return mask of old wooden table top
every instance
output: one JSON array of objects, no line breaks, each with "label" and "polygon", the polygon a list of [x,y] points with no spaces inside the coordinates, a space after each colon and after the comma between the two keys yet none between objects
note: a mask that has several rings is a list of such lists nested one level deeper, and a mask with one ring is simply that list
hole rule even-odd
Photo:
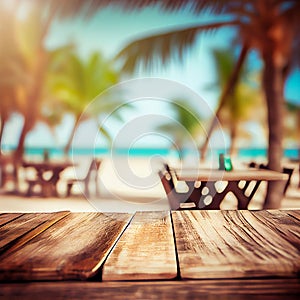
[{"label": "old wooden table top", "polygon": [[246,181],[257,180],[263,181],[284,180],[288,180],[288,175],[270,170],[260,169],[235,169],[231,171],[226,171],[214,169],[207,169],[187,168],[182,169],[174,169],[178,180],[183,181],[222,181],[220,180],[227,181],[239,181],[243,180]]},{"label": "old wooden table top", "polygon": [[0,297],[11,298],[18,296],[29,298],[43,295],[43,298],[60,298],[64,297],[79,298],[83,296],[90,298],[113,297],[117,299],[133,298],[148,299],[152,295],[162,298],[176,298],[187,299],[204,296],[214,299],[223,295],[241,299],[246,295],[259,296],[265,295],[269,299],[297,299],[300,294],[300,210],[228,211],[183,210],[185,211],[138,212],[134,214],[120,213],[72,213],[68,212],[46,213],[0,213]]}]

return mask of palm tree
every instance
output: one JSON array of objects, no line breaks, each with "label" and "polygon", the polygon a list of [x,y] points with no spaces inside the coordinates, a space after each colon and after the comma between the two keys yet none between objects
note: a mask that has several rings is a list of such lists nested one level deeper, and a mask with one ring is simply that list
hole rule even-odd
[{"label": "palm tree", "polygon": [[173,144],[179,151],[180,157],[184,157],[184,151],[186,142],[190,140],[190,138],[195,139],[199,136],[199,134],[202,129],[202,125],[201,123],[202,119],[199,115],[195,113],[196,109],[193,106],[189,105],[187,101],[183,99],[175,99],[170,102],[171,109],[175,112],[175,119],[179,124],[177,125],[173,123],[166,123],[158,126],[157,130],[164,132],[169,135],[173,137],[174,142]]},{"label": "palm tree", "polygon": [[18,99],[18,94],[22,85],[25,83],[25,75],[22,71],[22,61],[18,49],[14,30],[15,28],[15,17],[13,11],[7,7],[3,7],[0,11],[0,17],[2,25],[0,28],[0,97],[1,104],[0,109],[0,150],[1,148],[3,134],[6,123],[12,113],[21,110]]},{"label": "palm tree", "polygon": [[[250,120],[256,119],[261,122],[261,118],[265,116],[265,112],[262,108],[263,115],[257,112],[257,107],[263,107],[261,92],[257,80],[257,76],[253,76],[251,73],[249,64],[245,64],[241,70],[240,78],[231,93],[226,99],[223,106],[220,110],[219,117],[221,124],[229,129],[231,142],[229,152],[231,156],[236,153],[236,140],[239,135],[247,136],[250,137],[248,133],[242,128],[243,123]],[[235,57],[233,51],[230,49],[214,49],[212,52],[216,73],[216,78],[217,82],[209,86],[210,89],[220,88],[222,90],[226,86],[227,80],[231,73],[235,65]]]},{"label": "palm tree", "polygon": [[[10,2],[10,8],[13,9],[14,15],[18,15],[19,10],[23,15],[23,19],[19,21],[18,32],[19,44],[16,48],[21,48],[21,55],[24,62],[21,67],[29,79],[22,93],[25,99],[22,103],[24,120],[15,155],[15,159],[16,163],[20,160],[23,154],[25,141],[27,135],[32,129],[37,121],[42,118],[41,114],[43,91],[45,87],[46,74],[49,62],[49,51],[45,46],[47,37],[54,20],[70,18],[75,15],[79,15],[85,17],[89,17],[96,13],[99,9],[114,3],[118,4],[119,1],[91,0],[80,0],[76,1],[68,0],[64,1],[56,0],[49,0],[45,1],[35,0],[25,0],[21,2],[12,0]],[[5,30],[13,28],[12,27],[1,27]],[[2,7],[2,3],[0,3],[0,11]],[[28,14],[24,17],[24,11]]]},{"label": "palm tree", "polygon": [[[93,99],[108,88],[116,84],[119,80],[119,73],[113,67],[112,62],[103,58],[100,53],[93,53],[86,61],[73,52],[63,58],[61,63],[56,64],[48,81],[50,93],[55,100],[51,99],[51,104],[58,102],[64,107],[63,111],[74,115],[74,125],[64,149],[65,154],[68,153],[77,127],[88,118],[93,118],[97,120],[100,114],[105,115],[110,113],[122,103],[118,100],[99,97],[100,102],[93,106],[94,109],[89,114],[84,112]],[[104,136],[109,138],[109,132],[103,127],[98,128]],[[120,118],[117,110],[113,115],[116,118]]]},{"label": "palm tree", "polygon": [[24,119],[23,126],[19,139],[18,146],[15,153],[16,162],[22,157],[24,146],[25,138],[28,132],[32,129],[40,115],[41,103],[41,97],[43,90],[43,84],[46,70],[48,55],[47,51],[43,45],[43,41],[45,37],[45,33],[43,30],[43,18],[37,8],[32,8],[24,18],[18,21],[16,29],[17,41],[17,45],[23,60],[23,64],[22,66],[23,72],[27,74],[28,79],[24,89],[26,106],[24,107],[23,114]]},{"label": "palm tree", "polygon": [[101,8],[110,4],[112,1],[94,0],[82,0],[76,1],[68,0],[64,1],[56,0],[49,0],[45,1],[35,0],[25,0],[21,2],[16,2],[12,7],[16,15],[20,10],[23,14],[25,9],[28,13],[26,17],[19,21],[19,31],[23,32],[19,34],[20,48],[22,49],[26,64],[25,68],[27,74],[30,74],[31,81],[26,87],[26,98],[27,104],[24,113],[24,121],[17,148],[15,152],[16,161],[22,157],[24,150],[24,145],[27,133],[31,131],[39,117],[42,104],[42,96],[46,78],[45,78],[49,60],[48,51],[45,46],[47,37],[54,20],[65,18],[70,18],[75,15],[90,16],[97,12]]},{"label": "palm tree", "polygon": [[[46,61],[43,45],[51,24],[55,17],[67,17],[82,13],[89,16],[102,7],[109,4],[116,4],[130,9],[141,8],[152,5],[159,5],[163,9],[171,11],[177,11],[184,8],[190,10],[199,15],[204,11],[208,11],[225,18],[219,22],[215,22],[177,29],[133,42],[119,55],[127,58],[126,65],[130,69],[142,59],[148,62],[158,54],[164,62],[174,54],[183,59],[184,50],[192,45],[200,32],[206,32],[226,26],[231,26],[238,30],[242,50],[235,69],[229,79],[227,87],[222,94],[219,109],[221,109],[226,98],[238,78],[240,68],[249,50],[253,48],[259,52],[264,63],[263,83],[268,111],[269,139],[268,159],[270,168],[277,171],[281,169],[283,122],[282,118],[283,112],[283,88],[286,77],[293,66],[292,62],[295,57],[299,63],[299,47],[300,43],[299,32],[299,19],[300,2],[296,0],[287,1],[283,0],[267,0],[263,1],[255,0],[214,0],[210,1],[202,0],[162,0],[158,2],[154,0],[142,2],[138,0],[123,1],[119,0],[89,0],[69,1],[51,0],[46,1],[32,0],[25,3],[32,3],[39,8],[44,8],[43,21],[39,45],[39,53],[36,57],[36,67],[34,71],[34,83],[28,91],[27,97],[31,102],[33,109],[27,112],[16,154],[23,154],[25,137],[34,124],[38,110],[40,95],[40,88],[43,83],[43,77]],[[278,184],[274,182],[269,184],[265,207],[279,207],[281,199]]]},{"label": "palm tree", "polygon": [[[264,64],[262,80],[264,95],[268,111],[268,126],[269,130],[268,141],[268,165],[271,170],[282,171],[281,161],[283,153],[282,139],[283,139],[284,84],[289,73],[294,66],[295,59],[299,63],[299,57],[300,33],[299,29],[300,15],[300,1],[296,0],[287,1],[283,0],[217,0],[213,1],[199,0],[173,1],[163,0],[159,2],[161,7],[170,11],[177,11],[184,8],[189,9],[196,15],[208,11],[221,18],[221,21],[195,25],[182,28],[171,29],[165,32],[139,39],[131,43],[120,52],[119,57],[125,60],[124,67],[131,71],[142,61],[147,65],[155,58],[161,58],[162,62],[166,62],[170,57],[183,58],[184,50],[192,46],[200,33],[215,30],[224,27],[231,27],[237,30],[241,51],[235,67],[221,96],[218,109],[209,131],[213,128],[228,95],[230,95],[238,79],[240,71],[250,49],[255,49],[259,54]],[[282,198],[281,185],[277,182],[269,182],[264,208],[279,208]],[[155,1],[148,1],[143,4],[139,1],[132,0],[128,7],[144,7],[158,3]]]},{"label": "palm tree", "polygon": [[[285,124],[286,125],[285,132],[285,137],[290,138],[297,142],[298,148],[298,161],[300,161],[300,104],[294,104],[298,102],[296,101],[287,100],[287,112],[288,116],[287,121]],[[299,177],[298,186],[300,189],[300,164],[299,167]]]}]

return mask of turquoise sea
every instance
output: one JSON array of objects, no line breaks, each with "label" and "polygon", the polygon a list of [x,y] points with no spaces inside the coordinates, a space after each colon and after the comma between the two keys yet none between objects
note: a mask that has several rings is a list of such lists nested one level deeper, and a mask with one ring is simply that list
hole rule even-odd
[{"label": "turquoise sea", "polygon": [[[76,156],[105,156],[113,154],[118,156],[143,157],[156,156],[154,155],[165,157],[169,156],[174,157],[189,155],[191,154],[198,155],[198,153],[194,153],[188,149],[179,154],[179,152],[172,149],[162,148],[133,148],[129,149],[125,148],[110,149],[106,148],[98,148],[94,149],[86,148],[77,148],[70,152],[70,154]],[[59,148],[41,148],[37,147],[35,148],[26,148],[25,153],[28,156],[42,156],[45,150],[49,153],[49,157],[57,158],[63,156],[63,149]],[[246,159],[267,157],[267,148],[242,148],[238,150],[238,157]],[[290,148],[284,150],[284,158],[299,158],[299,148]],[[220,153],[226,153],[226,150],[222,149],[214,149],[208,155],[217,155]],[[13,150],[11,149],[4,149],[7,150]]]}]

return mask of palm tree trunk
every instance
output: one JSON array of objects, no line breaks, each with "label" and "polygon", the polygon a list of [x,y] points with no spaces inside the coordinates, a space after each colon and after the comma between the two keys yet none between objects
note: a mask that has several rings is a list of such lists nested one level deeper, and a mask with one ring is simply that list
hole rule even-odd
[{"label": "palm tree trunk", "polygon": [[[263,56],[265,65],[263,73],[263,82],[268,111],[268,127],[269,131],[268,140],[269,144],[268,151],[268,168],[275,171],[281,172],[282,170],[281,161],[282,163],[283,149],[282,141],[283,139],[283,134],[284,104],[283,90],[284,78],[283,68],[277,66],[274,59],[275,55],[269,52]],[[283,188],[284,182],[276,181],[270,181],[268,184],[266,199],[264,205],[264,209],[279,208],[283,197]]]},{"label": "palm tree trunk", "polygon": [[33,74],[33,83],[30,87],[27,96],[27,100],[28,104],[27,106],[27,110],[24,114],[24,121],[21,133],[15,153],[16,160],[21,160],[23,155],[24,149],[25,139],[28,132],[32,129],[36,122],[40,112],[40,108],[42,99],[42,93],[47,64],[47,56],[42,44],[37,55],[36,62],[36,68]]},{"label": "palm tree trunk", "polygon": [[237,129],[237,124],[233,124],[231,127],[230,138],[231,138],[231,142],[230,146],[229,153],[231,157],[235,155],[236,153],[236,145]]},{"label": "palm tree trunk", "polygon": [[298,130],[297,128],[298,136],[298,161],[299,167],[298,165],[299,171],[298,169],[299,173],[298,188],[300,188],[300,108],[298,108],[297,115],[297,126]]},{"label": "palm tree trunk", "polygon": [[242,67],[247,55],[248,51],[249,50],[248,45],[244,45],[242,49],[236,65],[221,96],[217,110],[214,116],[211,124],[206,136],[205,142],[204,143],[200,150],[201,154],[200,157],[202,161],[205,160],[207,150],[211,136],[215,128],[219,122],[220,113],[223,107],[226,102],[227,97],[231,94],[239,78],[239,75]]},{"label": "palm tree trunk", "polygon": [[37,119],[39,113],[41,97],[42,88],[43,86],[47,62],[46,52],[44,48],[44,41],[46,37],[57,10],[57,6],[54,6],[49,10],[47,18],[44,23],[42,30],[41,37],[39,41],[39,51],[36,58],[36,68],[33,74],[33,83],[29,89],[27,96],[28,103],[27,110],[24,115],[24,121],[22,129],[17,148],[15,154],[16,162],[22,159],[24,151],[24,146],[27,133],[32,129]]},{"label": "palm tree trunk", "polygon": [[1,148],[2,150],[2,140],[5,126],[6,122],[6,120],[7,120],[5,116],[1,116],[0,121],[0,157],[2,153]]},{"label": "palm tree trunk", "polygon": [[21,160],[23,156],[24,151],[25,139],[27,134],[33,127],[37,119],[39,111],[39,102],[41,99],[41,95],[44,73],[44,65],[40,65],[38,69],[37,74],[35,77],[35,81],[28,97],[28,104],[26,113],[24,115],[24,121],[21,133],[19,139],[17,148],[15,152],[15,160]]},{"label": "palm tree trunk", "polygon": [[[12,175],[14,187],[15,191],[18,191],[18,183],[19,185],[18,178],[18,162],[15,161],[15,159],[12,163],[13,167]],[[0,132],[0,157],[2,154],[2,150],[1,152],[2,144],[2,140],[5,127],[8,117],[7,113],[3,113],[5,114],[1,116],[0,127],[1,125]],[[2,166],[0,166],[0,186],[2,186],[3,185],[5,180],[3,177],[7,177],[5,175],[6,171],[2,169]],[[5,166],[5,163],[4,164]]]},{"label": "palm tree trunk", "polygon": [[69,150],[70,150],[74,135],[78,125],[79,125],[80,121],[80,116],[76,116],[76,118],[70,135],[67,143],[65,147],[64,148],[64,153],[67,157],[68,156]]}]

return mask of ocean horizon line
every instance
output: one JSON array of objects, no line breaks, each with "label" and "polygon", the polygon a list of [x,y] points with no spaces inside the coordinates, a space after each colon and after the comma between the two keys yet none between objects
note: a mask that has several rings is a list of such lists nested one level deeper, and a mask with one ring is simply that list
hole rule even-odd
[{"label": "ocean horizon line", "polygon": [[[108,147],[97,147],[93,148],[85,147],[74,147],[70,149],[69,154],[81,156],[82,155],[106,155],[110,154],[124,156],[124,155],[131,156],[147,156],[151,155],[172,156],[177,155],[183,156],[193,154],[199,154],[198,150],[187,148],[181,149],[180,151],[172,148],[162,147],[136,147],[132,148],[124,147],[118,147],[114,148]],[[63,147],[46,147],[34,146],[32,147],[25,147],[25,155],[31,156],[43,156],[46,150],[51,157],[64,156],[64,151]],[[267,157],[267,147],[241,147],[236,149],[236,157]],[[300,149],[296,147],[289,147],[284,149],[283,157],[292,159],[299,158]],[[211,148],[209,152],[212,155],[217,155],[220,153],[228,154],[228,148]],[[3,153],[14,151],[15,147],[4,146],[2,149]]]}]

